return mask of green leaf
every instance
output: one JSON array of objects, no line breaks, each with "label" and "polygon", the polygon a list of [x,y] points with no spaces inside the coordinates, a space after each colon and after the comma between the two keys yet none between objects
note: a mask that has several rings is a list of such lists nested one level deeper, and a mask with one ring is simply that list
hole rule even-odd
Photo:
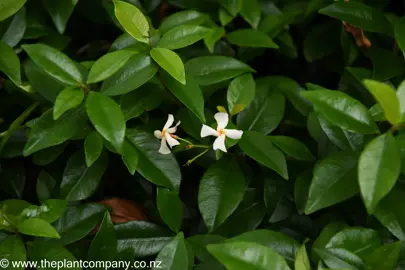
[{"label": "green leaf", "polygon": [[204,38],[208,34],[213,30],[205,27],[193,25],[180,25],[171,29],[166,33],[163,36],[159,42],[158,46],[164,48],[173,50],[189,46]]},{"label": "green leaf", "polygon": [[362,103],[342,92],[329,90],[315,90],[313,91],[300,92],[302,96],[311,101],[317,111],[323,115],[328,120],[334,124],[344,129],[357,133],[365,134],[377,132],[377,128],[366,107]]},{"label": "green leaf", "polygon": [[232,80],[228,88],[227,95],[228,109],[231,115],[237,114],[245,109],[245,107],[249,105],[253,100],[255,96],[256,88],[256,84],[251,74],[248,73],[243,75],[239,76]]},{"label": "green leaf", "polygon": [[10,267],[1,267],[4,269],[9,269],[24,270],[25,268],[21,266],[19,267],[13,267],[11,266],[13,262],[16,263],[21,263],[26,261],[27,260],[27,256],[25,247],[24,242],[19,235],[9,235],[0,245],[0,257],[4,260],[6,260],[11,264]]},{"label": "green leaf", "polygon": [[75,7],[78,2],[78,0],[60,0],[56,1],[50,0],[44,0],[44,4],[50,15],[59,33],[62,34],[65,32],[67,22],[72,14]]},{"label": "green leaf", "polygon": [[159,211],[160,215],[163,220],[169,227],[172,231],[177,232],[180,230],[183,218],[183,204],[177,193],[158,186],[157,191],[157,207]]},{"label": "green leaf", "polygon": [[84,82],[84,78],[75,62],[74,62],[67,56],[61,52],[47,45],[41,44],[32,44],[30,45],[23,45],[21,46],[27,53],[34,62],[40,67],[49,75],[58,80],[68,85],[75,86],[81,86]]},{"label": "green leaf", "polygon": [[65,149],[68,144],[69,143],[64,143],[59,145],[47,148],[39,151],[33,154],[33,156],[32,156],[34,164],[40,166],[44,166],[49,164],[55,161],[62,153]]},{"label": "green leaf", "polygon": [[305,244],[303,244],[299,250],[297,254],[294,266],[295,266],[295,270],[310,270],[312,269],[310,263],[305,246]]},{"label": "green leaf", "polygon": [[119,50],[106,54],[97,60],[93,65],[89,73],[87,81],[88,84],[102,81],[112,76],[124,66],[133,55],[138,52],[127,50]]},{"label": "green leaf", "polygon": [[365,148],[360,156],[358,169],[360,190],[364,203],[369,214],[372,214],[379,201],[388,194],[395,184],[400,173],[401,160],[400,159],[400,153],[395,140],[391,133],[389,132],[373,139]]},{"label": "green leaf", "polygon": [[382,11],[378,10],[360,2],[355,1],[345,2],[340,1],[332,4],[319,10],[319,13],[344,21],[360,28],[366,31],[372,32],[376,32],[391,35],[394,33],[392,27]]},{"label": "green leaf", "polygon": [[20,216],[24,218],[38,218],[50,223],[54,222],[55,221],[62,215],[65,210],[67,206],[68,202],[64,200],[54,199],[44,200],[41,206],[32,205],[24,209]]},{"label": "green leaf", "polygon": [[127,32],[134,38],[139,41],[145,43],[149,43],[149,33],[150,29],[147,19],[139,9],[133,5],[127,2],[114,0],[115,11],[115,15],[118,20],[125,30]]},{"label": "green leaf", "polygon": [[252,28],[256,29],[258,27],[261,17],[261,8],[259,2],[256,0],[242,0],[242,6],[240,12],[244,20],[250,24]]},{"label": "green leaf", "polygon": [[227,34],[227,37],[229,41],[229,42],[238,46],[242,47],[265,48],[278,48],[278,45],[266,34],[257,30],[251,29],[240,29]]},{"label": "green leaf", "polygon": [[305,212],[305,207],[307,202],[309,190],[313,175],[312,170],[313,169],[309,169],[298,175],[298,176],[295,181],[294,186],[294,197],[296,206],[299,213],[301,214]]},{"label": "green leaf", "polygon": [[250,132],[244,132],[244,133],[239,143],[239,145],[244,153],[245,152],[247,155],[261,164],[275,171],[285,179],[288,180],[288,173],[286,161],[284,154],[277,148],[273,144],[270,138],[258,132],[252,131]]},{"label": "green leaf", "polygon": [[22,198],[25,185],[26,181],[26,171],[24,163],[14,162],[16,163],[5,163],[0,169],[0,179],[4,179],[0,189],[4,191],[13,197]]},{"label": "green leaf", "polygon": [[58,238],[60,238],[60,236],[56,230],[47,222],[46,221],[39,218],[31,218],[26,220],[25,220],[19,224],[18,223],[17,229],[20,233],[28,235],[43,237]]},{"label": "green leaf", "polygon": [[366,265],[367,265],[372,269],[395,269],[400,253],[402,246],[400,241],[398,241],[398,242],[386,244],[380,247],[368,255],[366,259],[365,260]]},{"label": "green leaf", "polygon": [[194,252],[196,256],[199,261],[207,261],[214,260],[214,257],[206,250],[206,246],[209,244],[219,243],[224,241],[227,238],[218,235],[208,234],[203,234],[199,235],[195,235],[191,236],[186,239],[189,244],[191,245]]},{"label": "green leaf", "polygon": [[405,64],[402,57],[393,52],[389,50],[383,49],[373,46],[370,49],[370,54],[373,65],[373,72],[372,79],[380,81],[385,81],[405,73]]},{"label": "green leaf", "polygon": [[160,26],[159,27],[160,33],[164,34],[170,30],[178,26],[185,25],[192,25],[196,26],[200,25],[205,21],[206,21],[208,17],[206,14],[199,12],[195,10],[185,10],[173,14],[164,19]]},{"label": "green leaf", "polygon": [[109,97],[104,95],[97,92],[89,92],[86,102],[86,109],[90,120],[100,135],[112,144],[117,152],[121,153],[124,141],[126,126],[124,116],[118,104],[114,100]]},{"label": "green leaf", "polygon": [[7,45],[11,47],[15,47],[22,39],[27,26],[26,23],[26,9],[23,7],[15,14],[12,20],[7,29],[2,35],[1,40],[3,40]]},{"label": "green leaf", "polygon": [[158,152],[160,145],[160,141],[148,133],[132,129],[127,131],[127,138],[135,147],[139,155],[138,170],[141,175],[149,181],[157,185],[169,188],[170,190],[177,191],[179,190],[181,179],[181,175],[179,166],[176,160],[172,154],[163,155]]},{"label": "green leaf", "polygon": [[99,229],[97,233],[92,241],[87,254],[87,260],[92,261],[110,261],[114,259],[116,254],[117,244],[116,233],[109,213],[105,212],[103,220]]},{"label": "green leaf", "polygon": [[299,160],[310,161],[315,159],[315,158],[309,150],[306,145],[294,138],[285,136],[270,136],[270,140],[279,148],[288,155]]},{"label": "green leaf", "polygon": [[344,151],[342,152],[337,152],[330,155],[316,165],[313,173],[313,177],[309,192],[305,213],[308,215],[319,210],[343,201],[353,196],[359,192],[357,181],[357,163],[358,155],[350,151]]},{"label": "green leaf", "polygon": [[400,105],[400,111],[403,119],[404,117],[405,119],[405,81],[402,81],[399,85],[396,92]]},{"label": "green leaf", "polygon": [[89,234],[101,221],[105,212],[105,207],[101,205],[97,204],[81,204],[73,206],[68,206],[63,214],[53,225],[58,232],[62,239],[57,240],[56,242],[63,245],[67,245],[75,242],[81,239]]},{"label": "green leaf", "polygon": [[195,77],[200,85],[208,85],[224,81],[238,76],[248,72],[256,72],[251,67],[233,58],[225,56],[201,56],[190,60],[185,64],[185,68],[187,71],[188,75]]},{"label": "green leaf", "polygon": [[84,93],[81,89],[77,88],[67,88],[60,92],[55,100],[55,104],[53,110],[53,118],[54,120],[58,120],[61,115],[67,111],[71,109],[75,108],[81,104],[84,98]]},{"label": "green leaf", "polygon": [[56,188],[56,180],[49,174],[44,170],[41,170],[41,171],[38,177],[36,185],[36,190],[38,198],[40,201],[44,201],[48,199],[50,199]]},{"label": "green leaf", "polygon": [[343,269],[341,268],[349,269],[360,270],[365,268],[363,261],[357,256],[351,252],[341,248],[334,248],[332,249],[315,249],[315,250],[325,263],[328,267],[332,268]]},{"label": "green leaf", "polygon": [[271,269],[288,270],[290,269],[284,259],[276,252],[272,249],[262,245],[254,243],[239,242],[232,242],[221,244],[211,244],[207,246],[208,251],[216,257],[223,265],[229,269],[239,270],[252,269]]},{"label": "green leaf", "polygon": [[143,85],[147,82],[155,75],[157,71],[157,67],[149,55],[141,53],[130,58],[124,66],[116,73],[103,82],[101,88],[101,92],[106,95],[110,95],[112,96],[124,94],[132,91],[138,88]]},{"label": "green leaf", "polygon": [[3,42],[5,41],[0,40],[0,70],[4,72],[15,84],[19,85],[21,84],[21,80],[20,61],[18,57],[11,47],[5,43]]},{"label": "green leaf", "polygon": [[150,52],[151,57],[158,63],[158,65],[168,72],[171,76],[184,85],[186,84],[185,71],[184,65],[180,57],[174,52],[168,49],[162,48],[153,48]]},{"label": "green leaf", "polygon": [[220,0],[219,2],[231,15],[235,17],[241,9],[242,7],[242,0]]},{"label": "green leaf", "polygon": [[153,267],[153,270],[161,269],[168,270],[188,270],[188,258],[186,246],[184,239],[183,233],[181,231],[177,236],[160,251],[155,260],[162,262],[160,266]]},{"label": "green leaf", "polygon": [[205,36],[204,41],[205,44],[208,49],[211,53],[213,53],[215,48],[215,44],[225,35],[225,29],[222,27],[217,27],[213,29],[212,30],[212,31]]},{"label": "green leaf", "polygon": [[[81,270],[81,267],[73,267],[79,265],[79,261],[65,248],[61,245],[50,242],[44,241],[36,241],[27,243],[28,252],[30,261],[36,261],[39,266],[41,261],[53,262],[55,264],[65,266],[58,269],[62,270],[66,270],[70,269],[75,270]],[[50,264],[46,265],[47,267],[40,268],[45,270],[49,270],[53,269]],[[72,267],[67,267],[71,265]]]},{"label": "green leaf", "polygon": [[405,18],[403,17],[395,23],[394,24],[395,38],[397,42],[399,47],[402,51],[404,54],[405,52]]},{"label": "green leaf", "polygon": [[86,199],[94,193],[98,186],[100,182],[102,176],[108,165],[108,157],[106,154],[101,156],[96,162],[89,167],[86,166],[85,158],[83,152],[78,151],[69,159],[66,166],[63,174],[63,178],[60,187],[60,193],[62,197],[69,201],[77,201]]},{"label": "green leaf", "polygon": [[232,16],[225,8],[221,8],[218,10],[219,14],[219,18],[221,25],[222,26],[224,27],[230,23],[235,17],[236,16]]},{"label": "green leaf", "polygon": [[242,200],[245,192],[246,186],[244,175],[236,161],[230,158],[226,158],[219,161],[210,167],[208,169],[204,174],[199,186],[198,197],[198,205],[206,226],[211,231],[212,231],[225,221],[236,209],[239,204]]},{"label": "green leaf", "polygon": [[139,156],[137,151],[135,147],[126,139],[124,142],[123,152],[122,159],[127,168],[131,175],[134,175],[138,166],[138,162]]},{"label": "green leaf", "polygon": [[6,19],[11,16],[23,7],[27,0],[3,0],[1,5],[0,14],[0,21],[2,21]]},{"label": "green leaf", "polygon": [[76,109],[70,110],[64,114],[57,120],[53,120],[52,111],[51,109],[35,120],[31,127],[31,130],[29,138],[23,152],[23,156],[28,156],[42,149],[61,144],[75,136],[83,127],[86,121],[87,121],[83,107],[80,107]]},{"label": "green leaf", "polygon": [[86,138],[84,144],[85,158],[87,167],[90,167],[96,161],[97,161],[101,154],[103,150],[103,139],[99,134],[98,132],[94,131],[93,130]]},{"label": "green leaf", "polygon": [[366,87],[371,93],[377,101],[381,106],[384,112],[385,118],[392,124],[397,124],[402,121],[402,117],[400,109],[400,105],[399,100],[396,93],[394,89],[387,84],[372,80],[364,80],[363,82]]},{"label": "green leaf", "polygon": [[176,97],[192,112],[200,119],[202,123],[205,123],[204,106],[204,98],[201,90],[198,84],[194,78],[189,76],[187,78],[187,83],[184,85],[175,80],[167,73],[163,73],[162,78],[166,86],[174,95]]}]

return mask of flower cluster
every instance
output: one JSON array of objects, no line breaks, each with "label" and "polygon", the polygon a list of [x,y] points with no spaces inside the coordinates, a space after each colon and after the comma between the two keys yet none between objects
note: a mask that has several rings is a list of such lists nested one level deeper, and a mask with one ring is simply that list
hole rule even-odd
[{"label": "flower cluster", "polygon": [[[234,129],[225,129],[229,121],[229,117],[227,113],[218,112],[214,116],[217,123],[217,128],[216,130],[208,126],[203,124],[200,135],[202,137],[213,136],[217,137],[214,142],[213,147],[214,150],[220,150],[224,152],[228,152],[225,145],[225,140],[227,137],[233,139],[239,139],[242,137],[243,131]],[[169,114],[168,119],[162,130],[156,130],[154,133],[155,137],[161,140],[161,146],[158,153],[165,154],[170,154],[170,148],[180,144],[176,138],[179,138],[173,134],[177,131],[177,127],[180,123],[180,120],[174,127],[170,127],[174,124],[174,119],[173,115]],[[169,149],[168,144],[170,147]]]}]

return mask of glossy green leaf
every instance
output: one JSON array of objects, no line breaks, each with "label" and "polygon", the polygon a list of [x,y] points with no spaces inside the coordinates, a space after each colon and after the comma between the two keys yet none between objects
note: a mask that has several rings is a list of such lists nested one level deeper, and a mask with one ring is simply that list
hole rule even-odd
[{"label": "glossy green leaf", "polygon": [[202,57],[197,57],[190,60],[185,64],[185,68],[187,71],[188,75],[195,77],[198,81],[200,85],[208,85],[224,81],[238,76],[248,72],[255,72],[251,67],[233,58],[225,56],[200,56]]},{"label": "glossy green leaf", "polygon": [[20,42],[24,35],[27,26],[26,23],[26,9],[23,7],[15,14],[7,29],[2,35],[1,40],[9,46],[14,47]]},{"label": "glossy green leaf", "polygon": [[184,236],[181,231],[177,236],[160,251],[155,260],[162,262],[161,265],[154,267],[153,270],[162,269],[169,270],[188,270],[188,259],[186,245],[184,240]]},{"label": "glossy green leaf", "polygon": [[345,2],[340,1],[332,4],[319,10],[319,13],[347,22],[353,25],[370,32],[376,32],[386,34],[393,34],[393,29],[389,22],[381,11],[360,2],[355,1]]},{"label": "glossy green leaf", "polygon": [[246,22],[248,22],[255,30],[258,26],[261,18],[261,8],[259,2],[256,0],[242,0],[242,6],[240,12],[240,13]]},{"label": "glossy green leaf", "polygon": [[4,72],[14,83],[18,85],[21,84],[21,80],[20,61],[18,57],[11,47],[5,43],[3,42],[5,41],[0,40],[0,70]]},{"label": "glossy green leaf", "polygon": [[236,16],[241,9],[242,7],[242,0],[219,0],[219,2],[232,16]]},{"label": "glossy green leaf", "polygon": [[213,29],[212,30],[212,31],[205,36],[204,41],[205,44],[208,49],[211,53],[213,53],[215,48],[216,43],[225,35],[225,29],[222,27],[217,27]]},{"label": "glossy green leaf", "polygon": [[99,229],[97,233],[92,241],[88,251],[87,258],[90,261],[110,261],[114,259],[116,254],[117,244],[116,233],[109,213],[105,212],[103,220]]},{"label": "glossy green leaf", "polygon": [[192,112],[205,124],[204,105],[204,100],[201,89],[196,81],[193,77],[188,76],[186,81],[188,82],[184,85],[180,83],[169,75],[168,73],[163,73],[162,78],[166,86],[174,95],[176,97]]},{"label": "glossy green leaf", "polygon": [[176,160],[172,154],[167,155],[163,155],[158,152],[160,145],[160,141],[150,134],[148,133],[132,129],[127,130],[127,139],[134,145],[138,152],[139,157],[138,166],[138,170],[141,175],[149,181],[157,185],[169,188],[170,190],[177,191],[179,190],[181,179],[181,175],[179,166]]},{"label": "glossy green leaf", "polygon": [[87,167],[90,167],[100,156],[102,152],[103,148],[103,139],[99,134],[98,132],[94,131],[93,130],[86,138],[84,144],[85,158]]},{"label": "glossy green leaf", "polygon": [[377,128],[366,107],[355,99],[342,92],[329,90],[317,90],[313,91],[300,92],[302,96],[311,101],[317,111],[324,116],[327,120],[340,127],[349,131],[364,134],[377,132]]},{"label": "glossy green leaf", "polygon": [[256,85],[254,80],[251,74],[247,73],[247,74],[242,75],[233,79],[228,88],[227,95],[228,109],[231,115],[239,114],[247,106],[251,103],[255,96],[256,89]]},{"label": "glossy green leaf", "polygon": [[75,63],[67,56],[61,52],[47,45],[41,44],[32,44],[30,45],[23,45],[22,47],[27,53],[31,59],[49,75],[65,84],[75,86],[79,86],[83,84],[84,79],[82,74]]},{"label": "glossy green leaf", "polygon": [[278,48],[278,45],[266,34],[257,30],[251,29],[240,29],[227,34],[227,37],[230,43],[237,45],[241,47],[268,48]]},{"label": "glossy green leaf", "polygon": [[400,105],[400,111],[403,119],[404,117],[405,119],[405,81],[402,81],[399,85],[396,92]]},{"label": "glossy green leaf", "polygon": [[164,48],[173,50],[189,46],[202,39],[212,31],[208,28],[194,25],[181,25],[175,27],[171,29],[166,33],[163,36],[159,42],[158,46]]},{"label": "glossy green leaf", "polygon": [[199,12],[195,10],[185,10],[173,14],[164,19],[160,26],[159,27],[160,33],[164,34],[170,30],[178,26],[185,25],[192,25],[196,26],[200,25],[208,18],[206,14]]},{"label": "glossy green leaf", "polygon": [[305,160],[310,161],[316,159],[313,155],[309,150],[306,145],[294,138],[286,136],[270,136],[270,141],[274,144],[284,152],[288,155],[299,160]]},{"label": "glossy green leaf", "polygon": [[121,152],[123,146],[125,134],[126,126],[124,116],[118,104],[114,100],[109,97],[104,95],[97,92],[90,92],[87,98],[86,103],[86,109],[90,120],[97,131],[108,141],[113,145],[116,151]]},{"label": "glossy green leaf", "polygon": [[229,242],[231,243],[217,244],[212,244],[207,246],[208,251],[216,257],[223,265],[229,269],[239,270],[250,269],[273,269],[288,270],[290,269],[285,260],[276,252],[272,249],[262,245],[254,243],[238,242]]},{"label": "glossy green leaf", "polygon": [[68,161],[63,174],[63,177],[60,188],[60,192],[62,197],[69,201],[77,201],[86,199],[94,193],[98,186],[100,182],[102,176],[108,165],[108,155],[103,155],[89,167],[87,167],[84,156],[83,152],[79,151],[74,154]]},{"label": "glossy green leaf", "polygon": [[131,4],[123,1],[114,0],[115,11],[115,15],[118,20],[125,30],[134,38],[139,41],[144,43],[148,43],[149,39],[150,31],[149,24],[146,17],[143,14],[138,8]]},{"label": "glossy green leaf", "polygon": [[68,202],[64,200],[54,199],[47,199],[49,200],[44,200],[40,206],[32,205],[24,209],[20,215],[22,217],[25,219],[28,218],[38,218],[50,223],[54,222],[55,221],[62,215],[65,210],[67,206]]},{"label": "glossy green leaf", "polygon": [[184,65],[180,57],[174,52],[168,49],[162,48],[153,48],[150,52],[151,57],[158,63],[158,65],[168,72],[171,76],[184,85],[186,84],[185,70]]},{"label": "glossy green leaf", "polygon": [[400,168],[401,164],[400,155],[396,142],[391,133],[388,132],[373,139],[365,148],[360,156],[358,168],[360,190],[364,203],[369,214],[373,213],[375,208],[380,200],[388,194],[395,184],[400,173]]},{"label": "glossy green leaf", "polygon": [[157,193],[157,207],[159,211],[160,215],[163,220],[169,227],[172,231],[177,232],[179,231],[182,223],[183,217],[183,204],[177,193],[158,186]]},{"label": "glossy green leaf", "polygon": [[359,192],[357,181],[357,161],[358,157],[357,154],[350,151],[344,151],[332,154],[317,164],[314,170],[312,182],[309,191],[308,199],[305,212],[307,215],[327,207],[343,201],[353,196]]},{"label": "glossy green leaf", "polygon": [[360,270],[365,268],[364,262],[357,256],[353,253],[342,248],[332,248],[330,249],[315,249],[315,250],[325,263],[328,267],[338,269],[351,269]]},{"label": "glossy green leaf", "polygon": [[222,223],[234,212],[239,204],[242,200],[245,192],[246,186],[245,179],[239,166],[234,159],[228,158],[230,159],[222,159],[210,167],[204,174],[199,186],[198,201],[199,209],[203,217],[206,227],[211,231],[218,227]]},{"label": "glossy green leaf", "polygon": [[90,71],[88,76],[87,83],[94,83],[102,81],[110,77],[120,70],[136,52],[129,50],[119,50],[106,54],[96,61],[93,65]]},{"label": "glossy green leaf", "polygon": [[23,7],[27,0],[3,0],[1,4],[0,15],[0,21],[2,21],[6,19],[11,16]]},{"label": "glossy green leaf", "polygon": [[394,269],[397,265],[398,260],[401,250],[401,242],[397,241],[399,242],[389,243],[384,245],[380,247],[371,253],[366,257],[365,262],[372,269]]},{"label": "glossy green leaf", "polygon": [[124,141],[124,142],[122,159],[127,168],[131,175],[134,175],[138,166],[138,162],[139,157],[138,153],[135,147],[127,140]]},{"label": "glossy green leaf", "polygon": [[84,98],[84,93],[81,89],[77,88],[67,88],[60,92],[55,100],[55,104],[53,110],[53,118],[54,120],[58,120],[61,115],[67,111],[71,109],[75,108],[81,104]]},{"label": "glossy green leaf", "polygon": [[247,155],[261,164],[275,171],[285,179],[288,180],[288,174],[286,160],[284,154],[277,148],[273,144],[270,138],[260,133],[252,131],[253,132],[244,132],[239,144],[241,148]]},{"label": "glossy green leaf", "polygon": [[78,0],[60,0],[56,1],[50,0],[44,0],[44,4],[50,15],[59,33],[62,34],[65,32],[67,22],[72,14],[75,7],[78,2]]},{"label": "glossy green leaf", "polygon": [[46,221],[39,218],[31,218],[26,220],[25,220],[19,224],[18,224],[17,228],[20,233],[28,235],[43,237],[56,238],[60,238],[60,236],[56,230],[47,222]]},{"label": "glossy green leaf", "polygon": [[305,246],[305,244],[303,244],[299,250],[294,264],[295,268],[295,270],[311,270],[311,266],[310,263]]}]

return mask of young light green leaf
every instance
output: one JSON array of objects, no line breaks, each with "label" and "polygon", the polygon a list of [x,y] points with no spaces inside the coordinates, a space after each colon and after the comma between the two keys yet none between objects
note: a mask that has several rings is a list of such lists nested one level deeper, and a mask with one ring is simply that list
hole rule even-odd
[{"label": "young light green leaf", "polygon": [[202,24],[208,17],[206,14],[199,12],[195,10],[185,10],[173,14],[164,19],[159,28],[159,29],[162,34],[163,35],[171,29],[172,29],[178,26],[185,25],[192,25],[197,26]]},{"label": "young light green leaf", "polygon": [[277,148],[273,144],[270,138],[258,132],[253,131],[247,132],[245,131],[239,143],[241,148],[247,155],[261,164],[275,171],[285,179],[288,180],[288,173],[286,161],[284,154]]},{"label": "young light green leaf", "polygon": [[44,4],[54,23],[59,33],[62,34],[65,32],[67,22],[72,14],[75,7],[78,2],[78,0],[60,0],[56,1],[50,0],[44,0]]},{"label": "young light green leaf", "polygon": [[85,140],[84,145],[85,158],[87,167],[90,167],[100,156],[103,150],[103,139],[99,134],[97,131],[93,131],[87,136]]},{"label": "young light green leaf", "polygon": [[19,224],[17,226],[18,231],[23,234],[42,237],[56,238],[60,238],[60,236],[58,232],[46,221],[42,219],[38,218],[31,218],[23,221]]},{"label": "young light green leaf", "polygon": [[334,124],[346,130],[362,134],[375,133],[377,132],[377,127],[370,115],[366,107],[362,103],[342,92],[329,90],[316,90],[301,92],[302,96],[311,101],[317,111],[323,115],[328,120]]},{"label": "young light green leaf", "polygon": [[134,175],[138,166],[138,162],[139,156],[137,151],[135,147],[126,139],[124,142],[122,159],[127,168],[131,175]]},{"label": "young light green leaf", "polygon": [[81,104],[84,98],[84,93],[81,89],[77,88],[71,88],[69,87],[60,92],[56,98],[53,110],[53,119],[56,120],[64,113],[69,110],[75,108]]},{"label": "young light green leaf", "polygon": [[237,45],[241,47],[266,48],[278,48],[278,45],[266,34],[257,30],[251,29],[239,29],[228,34],[227,37],[230,43]]},{"label": "young light green leaf", "polygon": [[248,22],[255,30],[258,26],[261,18],[261,8],[259,2],[256,0],[242,0],[242,7],[240,11],[240,13],[246,22]]},{"label": "young light green leaf", "polygon": [[284,258],[272,249],[262,245],[254,243],[234,241],[236,242],[232,242],[221,244],[211,244],[207,246],[208,251],[228,269],[266,269],[291,270],[290,269]]},{"label": "young light green leaf", "polygon": [[164,48],[173,50],[189,46],[202,39],[213,30],[202,26],[188,25],[180,25],[170,30],[163,36],[159,42],[158,46]]},{"label": "young light green leaf", "polygon": [[149,43],[150,28],[147,19],[139,9],[133,5],[129,3],[122,1],[114,0],[115,11],[115,15],[120,23],[123,27],[132,37],[141,42],[145,43]]},{"label": "young light green leaf", "polygon": [[209,51],[212,53],[214,52],[215,45],[225,34],[225,29],[222,27],[216,27],[209,33],[205,36],[204,41],[205,44]]},{"label": "young light green leaf", "polygon": [[97,92],[90,92],[87,98],[86,103],[86,109],[90,120],[94,126],[97,131],[108,141],[112,144],[117,152],[121,153],[124,141],[126,126],[124,116],[118,104],[114,100],[109,97],[104,95]]},{"label": "young light green leaf", "polygon": [[298,140],[291,137],[285,136],[270,136],[270,140],[279,148],[288,155],[299,160],[303,160],[310,161],[316,159],[313,155],[309,150],[306,145],[301,142]]},{"label": "young light green leaf", "polygon": [[164,222],[168,225],[171,230],[175,232],[179,232],[182,224],[183,216],[183,204],[177,193],[161,187],[157,187],[157,195],[156,199],[157,207],[159,211],[160,215]]},{"label": "young light green leaf", "polygon": [[186,84],[185,70],[184,65],[180,57],[174,52],[168,49],[162,48],[153,48],[150,52],[151,57],[158,63],[158,65],[168,72],[171,76],[184,85]]},{"label": "young light green leaf", "polygon": [[296,259],[294,264],[295,268],[295,270],[311,270],[311,267],[309,259],[307,253],[305,245],[305,243],[304,243],[299,250],[297,254]]},{"label": "young light green leaf", "polygon": [[195,58],[188,61],[185,65],[188,75],[195,77],[198,81],[200,85],[208,85],[224,81],[235,77],[248,72],[256,72],[251,67],[233,58],[225,56],[203,56]]},{"label": "young light green leaf", "polygon": [[400,173],[400,168],[401,164],[400,153],[394,138],[390,132],[388,132],[375,138],[366,146],[361,155],[359,160],[358,171],[359,176],[358,180],[363,201],[369,214],[373,213],[379,201],[389,193],[395,184]]},{"label": "young light green leaf", "polygon": [[243,75],[239,76],[232,80],[228,88],[227,95],[228,109],[231,115],[237,114],[244,110],[246,106],[247,106],[251,103],[255,96],[256,90],[256,84],[251,74],[248,73]]},{"label": "young light green leaf", "polygon": [[205,223],[209,231],[212,231],[225,221],[236,209],[239,204],[242,200],[246,189],[246,185],[243,173],[235,160],[230,158],[226,158],[219,161],[210,167],[205,173],[200,183],[198,195],[198,204]]},{"label": "young light green leaf", "polygon": [[27,0],[2,0],[0,11],[0,21],[2,21],[6,19],[11,16],[23,7]]},{"label": "young light green leaf", "polygon": [[89,73],[87,81],[88,84],[102,81],[110,77],[115,74],[119,69],[125,65],[128,61],[136,52],[128,50],[119,50],[106,54],[96,61],[93,65]]},{"label": "young light green leaf", "polygon": [[26,9],[23,7],[15,14],[12,20],[7,29],[2,35],[1,40],[2,40],[8,45],[11,47],[15,47],[22,39],[24,35],[24,33],[27,27],[26,20]]},{"label": "young light green leaf", "polygon": [[384,83],[372,80],[364,80],[363,82],[366,87],[371,93],[377,101],[381,106],[384,112],[385,117],[390,123],[395,125],[402,121],[402,116],[400,110],[400,105],[399,100],[396,93],[394,89],[388,85]]},{"label": "young light green leaf", "polygon": [[186,244],[184,238],[183,232],[180,232],[177,236],[160,251],[156,258],[156,259],[163,263],[159,267],[155,266],[152,270],[157,270],[161,269],[168,270],[188,270],[188,258]]},{"label": "young light green leaf", "polygon": [[20,61],[18,57],[11,47],[5,43],[3,42],[5,41],[0,40],[0,71],[3,71],[16,85],[20,85],[21,84],[21,80]]},{"label": "young light green leaf", "polygon": [[48,74],[58,80],[68,85],[74,86],[78,86],[82,85],[84,80],[83,76],[75,62],[73,61],[67,56],[61,52],[47,45],[41,44],[33,44],[29,45],[22,45],[22,47],[28,54],[33,61],[39,66]]}]

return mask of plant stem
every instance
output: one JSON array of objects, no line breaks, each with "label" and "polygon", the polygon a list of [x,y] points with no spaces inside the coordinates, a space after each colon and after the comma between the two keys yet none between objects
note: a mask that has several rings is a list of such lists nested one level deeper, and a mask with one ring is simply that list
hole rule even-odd
[{"label": "plant stem", "polygon": [[202,156],[210,150],[210,148],[209,148],[205,150],[196,156],[192,159],[187,161],[187,163],[183,166],[188,166],[192,164],[195,160]]}]

